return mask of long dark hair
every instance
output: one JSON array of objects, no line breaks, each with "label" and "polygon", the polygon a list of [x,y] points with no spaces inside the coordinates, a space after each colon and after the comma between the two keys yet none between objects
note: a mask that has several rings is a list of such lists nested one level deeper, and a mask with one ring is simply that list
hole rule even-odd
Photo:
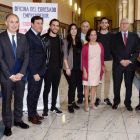
[{"label": "long dark hair", "polygon": [[74,23],[73,23],[69,25],[67,37],[68,45],[68,54],[71,47],[73,44],[73,39],[71,33],[70,34],[72,26],[75,26],[77,30],[77,33],[75,37],[75,42],[77,50],[77,53],[81,53],[80,52],[82,48],[82,43],[80,38],[80,34],[78,26]]}]

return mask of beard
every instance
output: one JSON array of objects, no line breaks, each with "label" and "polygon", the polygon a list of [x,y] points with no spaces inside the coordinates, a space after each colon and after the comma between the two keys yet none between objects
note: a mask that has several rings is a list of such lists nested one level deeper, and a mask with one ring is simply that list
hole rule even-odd
[{"label": "beard", "polygon": [[59,31],[55,32],[54,31],[50,29],[50,30],[53,34],[57,34],[58,32]]},{"label": "beard", "polygon": [[103,28],[101,27],[102,30],[108,30],[108,27]]}]

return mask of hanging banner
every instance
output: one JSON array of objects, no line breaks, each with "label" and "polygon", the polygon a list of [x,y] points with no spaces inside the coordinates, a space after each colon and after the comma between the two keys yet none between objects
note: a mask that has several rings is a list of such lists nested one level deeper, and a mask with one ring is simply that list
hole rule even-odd
[{"label": "hanging banner", "polygon": [[[42,17],[44,21],[42,34],[47,33],[48,27],[49,29],[49,24],[50,20],[54,19],[55,17],[57,20],[58,16],[58,4],[56,3],[37,3],[19,2],[13,2],[12,5],[13,9],[13,13],[17,15],[19,18],[19,25],[20,23],[19,31],[20,33],[25,34],[31,27],[31,18],[34,16],[40,16]],[[38,102],[37,110],[42,110],[43,108],[43,96],[44,86],[44,82],[43,82],[40,96]],[[27,96],[28,92],[27,90],[28,84],[26,84],[24,98],[23,104],[24,103],[23,107],[23,111],[27,111]],[[59,92],[58,95],[56,107],[60,108],[59,96]],[[51,92],[50,90],[49,99],[49,109],[51,105]]]}]

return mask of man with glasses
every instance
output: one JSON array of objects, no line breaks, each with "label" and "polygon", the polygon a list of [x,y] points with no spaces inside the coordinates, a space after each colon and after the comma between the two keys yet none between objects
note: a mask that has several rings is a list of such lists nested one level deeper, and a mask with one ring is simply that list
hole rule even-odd
[{"label": "man with glasses", "polygon": [[117,109],[119,104],[120,104],[120,91],[121,85],[123,78],[123,74],[124,76],[124,78],[126,90],[125,100],[124,103],[128,111],[133,111],[133,109],[131,105],[132,87],[132,84],[136,68],[136,60],[138,56],[140,48],[139,39],[138,35],[128,31],[128,29],[130,25],[129,21],[127,18],[123,18],[120,23],[121,32],[118,33],[113,36],[113,42],[112,40],[111,50],[113,58],[113,77],[114,95],[114,103],[112,107],[112,109]]}]

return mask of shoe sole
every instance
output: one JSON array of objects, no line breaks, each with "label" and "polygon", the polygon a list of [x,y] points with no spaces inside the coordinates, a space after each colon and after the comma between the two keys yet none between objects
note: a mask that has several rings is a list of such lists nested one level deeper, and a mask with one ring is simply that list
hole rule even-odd
[{"label": "shoe sole", "polygon": [[112,105],[108,105],[105,101],[104,104],[110,107],[112,107]]},{"label": "shoe sole", "polygon": [[50,111],[51,114],[54,114],[59,115],[57,116],[64,114],[62,113],[58,113],[54,111]]},{"label": "shoe sole", "polygon": [[46,118],[47,120],[48,116],[43,116],[45,120]]},{"label": "shoe sole", "polygon": [[68,111],[69,113],[74,114],[76,112],[72,112]]},{"label": "shoe sole", "polygon": [[17,125],[13,125],[15,126],[23,129],[28,129],[29,127],[28,128],[24,128]]},{"label": "shoe sole", "polygon": [[42,124],[42,120],[41,123],[37,123],[39,124],[35,123],[31,122],[33,121],[27,120],[33,124],[39,125]]},{"label": "shoe sole", "polygon": [[80,110],[80,108],[72,108],[76,110]]}]

